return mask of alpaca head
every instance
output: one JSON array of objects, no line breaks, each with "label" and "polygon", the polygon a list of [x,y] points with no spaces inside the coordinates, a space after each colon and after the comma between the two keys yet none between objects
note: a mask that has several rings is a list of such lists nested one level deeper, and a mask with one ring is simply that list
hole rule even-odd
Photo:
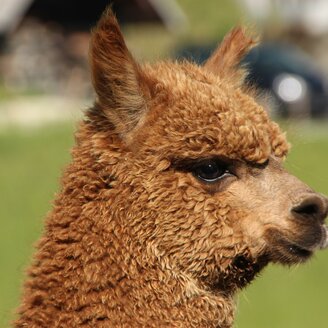
[{"label": "alpaca head", "polygon": [[[260,269],[270,261],[288,264],[299,263],[309,258],[315,249],[324,247],[328,238],[323,222],[327,212],[327,200],[284,170],[282,164],[288,150],[288,145],[277,125],[270,120],[266,112],[254,99],[255,93],[243,84],[244,72],[237,65],[254,43],[241,29],[234,29],[202,67],[188,62],[163,62],[153,65],[139,65],[127,49],[115,18],[110,12],[103,16],[93,34],[90,54],[94,85],[97,95],[96,105],[88,114],[88,139],[93,141],[93,153],[98,162],[111,177],[111,199],[108,204],[112,218],[124,233],[127,246],[140,263],[145,259],[175,272],[188,275],[207,288],[233,290],[249,282]],[[105,212],[103,228],[107,229],[108,219]]]}]

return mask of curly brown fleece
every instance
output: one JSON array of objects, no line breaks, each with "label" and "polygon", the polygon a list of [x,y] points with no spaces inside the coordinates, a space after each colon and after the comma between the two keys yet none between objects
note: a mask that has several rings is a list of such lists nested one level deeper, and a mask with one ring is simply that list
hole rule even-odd
[{"label": "curly brown fleece", "polygon": [[[234,304],[233,299],[236,291],[246,285],[269,261],[298,262],[292,253],[276,259],[272,250],[278,239],[271,240],[267,237],[268,231],[284,230],[291,240],[306,232],[299,230],[296,222],[273,223],[283,210],[273,198],[286,199],[286,190],[305,190],[304,186],[280,168],[281,159],[287,155],[288,147],[284,136],[253,97],[253,93],[243,85],[243,71],[237,67],[241,59],[255,43],[240,29],[235,29],[226,37],[223,43],[203,67],[187,62],[163,62],[153,65],[138,66],[127,49],[115,18],[111,12],[106,12],[93,33],[90,53],[94,84],[98,97],[93,108],[89,110],[76,135],[76,145],[72,152],[72,162],[67,168],[62,181],[62,188],[47,219],[45,229],[29,273],[15,327],[212,327],[228,328],[233,325]],[[228,168],[215,182],[205,181],[194,172],[204,161],[215,158]],[[281,191],[281,180],[285,181],[285,189]]]}]

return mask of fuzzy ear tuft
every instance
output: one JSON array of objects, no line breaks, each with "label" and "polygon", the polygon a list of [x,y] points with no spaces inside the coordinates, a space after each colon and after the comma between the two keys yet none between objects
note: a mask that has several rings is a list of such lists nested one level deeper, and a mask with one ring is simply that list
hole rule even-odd
[{"label": "fuzzy ear tuft", "polygon": [[204,65],[204,68],[209,71],[220,76],[230,78],[235,81],[239,84],[243,83],[245,75],[245,70],[244,70],[238,66],[245,55],[258,43],[258,38],[254,39],[247,35],[244,28],[240,27],[236,27],[227,34],[222,42],[209,58]]},{"label": "fuzzy ear tuft", "polygon": [[146,86],[144,82],[141,69],[135,61],[127,48],[122,34],[117,21],[111,9],[108,9],[101,18],[92,34],[90,50],[90,59],[91,63],[93,84],[98,97],[97,103],[114,126],[117,132],[121,134],[125,134],[133,129],[137,124],[145,113],[146,107],[144,95]]}]

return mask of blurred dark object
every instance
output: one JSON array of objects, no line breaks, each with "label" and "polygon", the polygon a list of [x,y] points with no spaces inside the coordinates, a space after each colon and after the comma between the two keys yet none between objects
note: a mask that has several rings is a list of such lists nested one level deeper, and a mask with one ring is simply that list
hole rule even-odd
[{"label": "blurred dark object", "polygon": [[183,27],[186,22],[185,16],[174,0],[96,0],[92,1],[62,0],[0,0],[1,4],[0,17],[0,81],[4,87],[12,92],[43,93],[65,93],[79,97],[84,95],[88,97],[92,91],[88,69],[88,47],[91,28],[95,25],[105,8],[111,5],[121,24],[134,23],[149,23],[162,25],[166,28],[176,31]]},{"label": "blurred dark object", "polygon": [[278,106],[276,108],[278,114],[284,117],[303,117],[310,116],[314,118],[324,117],[328,117],[328,103],[327,82],[308,56],[298,49],[289,45],[274,43],[266,43],[255,48],[248,54],[244,60],[244,64],[249,68],[248,83],[254,84],[261,89],[271,93]]},{"label": "blurred dark object", "polygon": [[177,29],[185,24],[185,16],[174,0],[168,0],[164,1],[158,0],[104,0],[84,1],[72,0],[68,1],[62,0],[0,0],[3,1],[0,16],[0,35],[5,35],[21,25],[27,19],[32,19],[47,24],[56,24],[66,31],[70,32],[75,31],[84,31],[89,32],[91,28],[95,25],[105,8],[110,5],[117,16],[121,24],[130,23],[159,23],[170,29]]},{"label": "blurred dark object", "polygon": [[63,28],[70,30],[82,30],[89,31],[92,26],[94,26],[104,10],[110,3],[112,3],[112,7],[118,18],[122,23],[133,22],[162,22],[161,18],[158,12],[152,7],[150,2],[146,1],[110,1],[106,0],[88,1],[84,1],[72,0],[68,1],[62,0],[35,0],[27,12],[26,16],[35,18],[43,22],[54,22],[58,24]]},{"label": "blurred dark object", "polygon": [[[268,98],[271,103],[270,109],[273,115],[284,117],[311,117],[315,118],[328,117],[328,97],[327,82],[321,73],[315,66],[310,58],[300,50],[289,45],[276,43],[265,43],[253,49],[243,60],[242,64],[248,68],[247,84],[253,85],[262,90],[270,95]],[[216,46],[192,46],[185,47],[177,52],[177,58],[187,58],[195,61],[200,64],[205,61]]]},{"label": "blurred dark object", "polygon": [[303,31],[302,33],[314,36],[324,35],[328,33],[328,4],[327,0],[289,0],[285,1],[269,0],[263,0],[259,1],[255,0],[236,0],[241,5],[243,12],[245,12],[253,18],[258,24],[262,26],[261,30],[266,29],[271,30],[277,27],[272,25],[279,25],[279,29],[286,31],[284,32],[295,30]]}]

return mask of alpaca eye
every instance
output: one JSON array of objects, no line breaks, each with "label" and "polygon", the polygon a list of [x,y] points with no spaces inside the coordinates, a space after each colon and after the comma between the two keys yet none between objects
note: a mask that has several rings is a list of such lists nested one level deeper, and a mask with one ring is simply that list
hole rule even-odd
[{"label": "alpaca eye", "polygon": [[214,160],[206,160],[196,166],[193,170],[193,174],[199,179],[206,182],[211,183],[216,182],[226,176],[230,176],[231,174],[227,168],[228,167],[224,164]]}]

